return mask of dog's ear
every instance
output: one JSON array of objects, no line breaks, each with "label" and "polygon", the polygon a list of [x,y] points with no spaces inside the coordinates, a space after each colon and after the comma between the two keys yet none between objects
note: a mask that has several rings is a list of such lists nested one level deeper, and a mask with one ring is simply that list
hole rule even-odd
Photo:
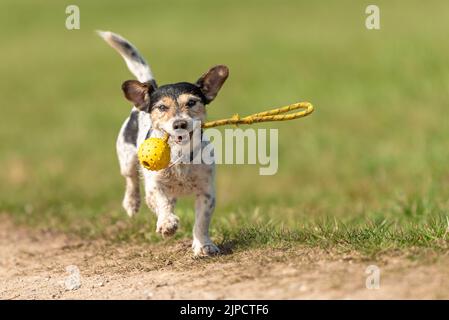
[{"label": "dog's ear", "polygon": [[218,92],[229,75],[229,71],[227,67],[223,65],[218,65],[213,67],[199,78],[196,84],[197,84],[202,92],[206,99],[206,103],[210,103],[217,96]]},{"label": "dog's ear", "polygon": [[122,85],[122,89],[126,98],[130,101],[139,109],[144,109],[148,105],[149,101],[151,92],[153,92],[155,88],[155,84],[152,81],[148,82],[142,83],[136,80],[127,80]]}]

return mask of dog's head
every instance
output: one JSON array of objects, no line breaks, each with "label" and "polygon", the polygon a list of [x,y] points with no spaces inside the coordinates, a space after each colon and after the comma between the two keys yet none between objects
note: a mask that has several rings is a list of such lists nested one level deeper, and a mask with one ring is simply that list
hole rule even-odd
[{"label": "dog's head", "polygon": [[214,100],[223,84],[227,78],[229,72],[227,66],[219,65],[212,68],[200,77],[196,83],[183,82],[165,85],[158,87],[154,81],[144,83],[134,80],[128,80],[123,83],[122,88],[126,98],[130,101],[139,109],[150,113],[153,128],[162,130],[169,134],[173,140],[178,143],[182,143],[188,140],[188,135],[192,133],[194,121],[204,122],[206,117],[206,110],[205,106]]}]

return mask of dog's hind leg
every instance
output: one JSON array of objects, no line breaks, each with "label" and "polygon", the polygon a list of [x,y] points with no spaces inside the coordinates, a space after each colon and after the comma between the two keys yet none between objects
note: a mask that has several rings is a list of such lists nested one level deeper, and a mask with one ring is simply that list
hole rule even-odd
[{"label": "dog's hind leg", "polygon": [[131,217],[138,212],[140,205],[140,192],[139,169],[139,165],[137,155],[137,147],[138,121],[138,111],[133,109],[130,116],[124,123],[119,134],[116,145],[121,174],[126,179],[126,188],[124,198],[122,204],[128,215]]}]

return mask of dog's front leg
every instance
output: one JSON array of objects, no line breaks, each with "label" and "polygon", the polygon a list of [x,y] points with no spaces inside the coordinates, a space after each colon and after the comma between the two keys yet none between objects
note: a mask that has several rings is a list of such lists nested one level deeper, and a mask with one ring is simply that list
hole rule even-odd
[{"label": "dog's front leg", "polygon": [[219,249],[212,241],[209,236],[209,227],[211,219],[215,206],[215,194],[213,190],[209,190],[211,191],[201,193],[197,195],[195,203],[195,222],[193,232],[193,245],[192,245],[195,256],[206,255],[206,256],[218,254],[219,253]]},{"label": "dog's front leg", "polygon": [[173,213],[176,201],[176,198],[169,196],[160,188],[153,186],[146,190],[146,200],[149,207],[154,211],[157,216],[157,221],[156,232],[160,233],[164,237],[166,237],[174,235],[178,227],[179,222],[179,218]]}]

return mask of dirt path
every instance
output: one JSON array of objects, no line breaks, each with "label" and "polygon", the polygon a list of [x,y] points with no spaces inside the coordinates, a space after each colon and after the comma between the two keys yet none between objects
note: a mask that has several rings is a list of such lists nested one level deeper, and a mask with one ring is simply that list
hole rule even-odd
[{"label": "dirt path", "polygon": [[[422,298],[449,298],[449,258],[445,256],[418,263],[400,256],[383,257],[381,261],[365,261],[354,255],[342,255],[316,249],[297,248],[285,250],[261,249],[229,254],[214,259],[193,259],[190,254],[189,241],[172,242],[158,245],[139,245],[113,244],[100,241],[89,242],[53,232],[32,231],[15,225],[4,219],[0,219],[0,299],[7,299],[286,299],[304,299],[329,298],[333,299]],[[381,270],[379,289],[367,289],[365,283],[367,275],[365,271],[370,264],[376,264]],[[80,274],[79,282],[73,272],[77,268]]]}]

